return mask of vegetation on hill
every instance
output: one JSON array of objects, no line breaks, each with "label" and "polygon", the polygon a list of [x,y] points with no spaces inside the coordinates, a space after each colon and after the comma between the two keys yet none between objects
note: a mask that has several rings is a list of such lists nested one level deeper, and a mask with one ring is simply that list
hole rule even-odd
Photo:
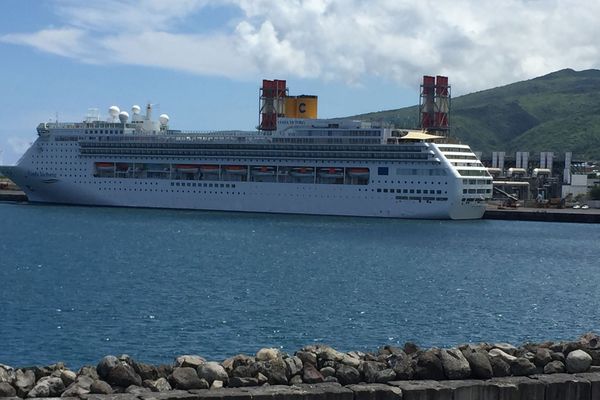
[{"label": "vegetation on hill", "polygon": [[[552,151],[562,154],[567,151],[572,151],[575,159],[583,160],[600,160],[600,70],[575,71],[570,69],[565,69],[537,78],[458,97],[452,99],[450,122],[452,127],[451,135],[468,144],[476,151],[490,152],[495,151],[505,151],[510,154],[516,151],[527,151],[531,152]],[[390,122],[400,127],[413,128],[418,125],[418,106],[400,109],[370,113],[352,117],[365,120]]]}]

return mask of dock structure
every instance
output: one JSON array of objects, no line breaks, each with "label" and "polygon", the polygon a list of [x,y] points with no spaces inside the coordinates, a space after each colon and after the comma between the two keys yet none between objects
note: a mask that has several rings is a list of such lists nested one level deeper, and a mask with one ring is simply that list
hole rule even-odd
[{"label": "dock structure", "polygon": [[0,201],[17,202],[23,202],[28,201],[28,199],[25,193],[21,191],[17,190],[0,190]]},{"label": "dock structure", "polygon": [[483,217],[484,219],[505,220],[531,221],[550,222],[594,223],[600,223],[600,209],[581,209],[565,208],[561,209],[547,208],[533,208],[529,207],[507,208],[500,208],[496,206],[488,205]]}]

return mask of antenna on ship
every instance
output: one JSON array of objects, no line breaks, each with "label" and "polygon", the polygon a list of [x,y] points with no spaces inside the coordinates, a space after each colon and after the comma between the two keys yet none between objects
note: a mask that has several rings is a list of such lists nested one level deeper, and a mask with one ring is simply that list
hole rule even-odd
[{"label": "antenna on ship", "polygon": [[151,121],[152,113],[152,108],[153,104],[152,104],[149,102],[148,101],[146,108],[146,115],[145,119],[149,121]]}]

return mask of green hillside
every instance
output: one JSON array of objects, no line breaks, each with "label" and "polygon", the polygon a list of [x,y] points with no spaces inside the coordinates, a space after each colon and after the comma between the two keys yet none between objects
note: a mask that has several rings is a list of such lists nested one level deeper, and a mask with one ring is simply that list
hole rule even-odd
[{"label": "green hillside", "polygon": [[[553,151],[561,153],[571,150],[577,159],[600,160],[600,70],[577,71],[566,69],[533,79],[458,97],[452,99],[450,122],[452,127],[451,135],[468,144],[475,150],[484,152],[499,151],[513,152],[519,150],[534,152],[545,151]],[[418,110],[415,106],[396,110],[382,111],[351,117],[365,120],[390,122],[401,127],[412,128],[418,124]]]}]

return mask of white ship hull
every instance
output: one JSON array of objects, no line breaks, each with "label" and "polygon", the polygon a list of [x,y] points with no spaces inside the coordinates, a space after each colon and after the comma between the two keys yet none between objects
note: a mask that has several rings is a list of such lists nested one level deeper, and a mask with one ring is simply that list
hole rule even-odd
[{"label": "white ship hull", "polygon": [[[117,179],[107,182],[101,178],[92,178],[83,183],[71,182],[65,179],[58,179],[51,176],[32,176],[27,170],[18,167],[1,167],[0,170],[24,191],[31,202],[82,205],[209,210],[268,213],[280,213],[345,216],[427,219],[481,219],[485,210],[485,203],[461,203],[460,199],[445,201],[415,201],[397,200],[395,194],[389,193],[384,197],[381,193],[366,191],[357,193],[355,188],[337,185],[315,184],[285,184],[265,182],[235,182],[235,188],[171,187],[171,181],[143,179]],[[217,181],[205,183],[218,185],[223,183]]]}]

